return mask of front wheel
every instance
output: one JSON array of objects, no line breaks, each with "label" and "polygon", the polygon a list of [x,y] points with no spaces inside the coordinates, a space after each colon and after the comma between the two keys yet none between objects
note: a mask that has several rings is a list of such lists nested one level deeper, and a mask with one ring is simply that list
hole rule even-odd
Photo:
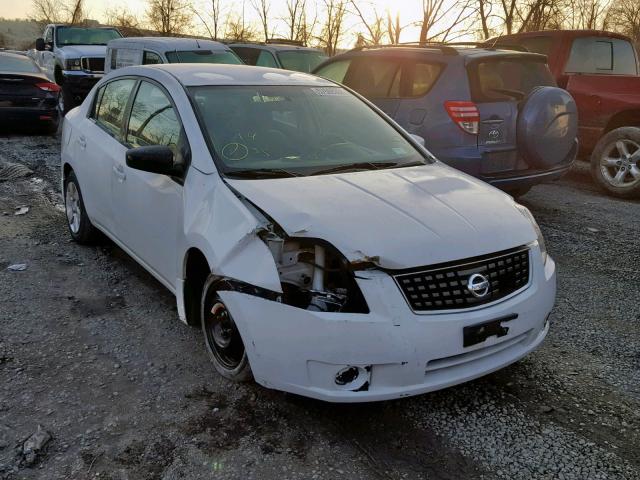
[{"label": "front wheel", "polygon": [[203,289],[201,305],[201,323],[206,346],[211,360],[218,373],[226,378],[238,382],[246,382],[251,381],[253,377],[243,342],[232,315],[228,308],[219,296],[215,288],[217,278],[210,276]]},{"label": "front wheel", "polygon": [[634,127],[621,127],[609,132],[600,139],[591,156],[591,174],[596,182],[611,195],[623,198],[631,198],[640,197],[640,128]]},{"label": "front wheel", "polygon": [[65,116],[68,111],[75,107],[75,100],[74,96],[67,85],[63,84],[60,91],[58,97],[58,109],[61,117]]},{"label": "front wheel", "polygon": [[64,204],[68,227],[73,240],[81,244],[90,244],[95,242],[99,235],[97,230],[90,221],[84,205],[83,199],[78,181],[74,173],[70,172],[66,177],[64,181]]}]

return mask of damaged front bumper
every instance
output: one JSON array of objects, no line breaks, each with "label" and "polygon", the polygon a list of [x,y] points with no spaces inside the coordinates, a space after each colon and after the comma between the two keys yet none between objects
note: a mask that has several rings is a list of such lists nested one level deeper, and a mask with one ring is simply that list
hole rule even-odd
[{"label": "damaged front bumper", "polygon": [[[220,291],[220,296],[232,313],[245,345],[253,373],[257,382],[267,387],[333,402],[359,402],[384,400],[425,393],[468,381],[507,366],[534,350],[544,339],[548,330],[548,316],[554,304],[556,291],[555,264],[550,257],[543,266],[540,250],[532,250],[532,270],[529,285],[518,294],[492,305],[451,313],[416,314],[412,312],[391,276],[379,271],[358,271],[358,283],[370,308],[369,314],[309,311],[237,291]],[[463,328],[481,323],[514,316],[503,324],[509,328],[505,336],[492,336],[470,347],[463,347]]]}]

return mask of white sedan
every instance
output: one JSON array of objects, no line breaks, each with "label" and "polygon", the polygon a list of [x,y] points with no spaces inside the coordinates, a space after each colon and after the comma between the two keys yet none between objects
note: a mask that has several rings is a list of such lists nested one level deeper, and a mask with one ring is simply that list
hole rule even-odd
[{"label": "white sedan", "polygon": [[464,382],[509,365],[535,349],[545,338],[556,289],[555,264],[547,254],[540,231],[529,211],[505,194],[434,159],[424,147],[368,102],[341,86],[310,75],[256,67],[184,64],[135,67],[116,70],[97,84],[81,106],[68,114],[64,123],[62,145],[63,189],[70,234],[79,243],[91,242],[99,231],[108,236],[175,294],[180,320],[201,327],[214,368],[233,381],[255,380],[264,386],[330,401],[345,402],[373,401],[419,394]]}]

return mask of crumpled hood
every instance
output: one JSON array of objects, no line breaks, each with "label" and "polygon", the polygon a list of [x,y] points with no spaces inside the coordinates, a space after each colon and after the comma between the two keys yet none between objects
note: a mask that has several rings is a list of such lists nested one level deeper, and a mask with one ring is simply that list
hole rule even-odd
[{"label": "crumpled hood", "polygon": [[289,236],[319,238],[328,241],[341,251],[350,261],[362,260],[368,257],[378,257],[378,265],[384,268],[399,269],[434,264],[491,253],[519,246],[536,240],[537,236],[530,222],[517,210],[511,197],[477,180],[441,164],[416,167],[293,178],[250,180],[227,180],[231,186],[274,219]]},{"label": "crumpled hood", "polygon": [[70,45],[61,47],[59,49],[63,54],[64,58],[98,57],[106,57],[106,46],[102,45]]}]

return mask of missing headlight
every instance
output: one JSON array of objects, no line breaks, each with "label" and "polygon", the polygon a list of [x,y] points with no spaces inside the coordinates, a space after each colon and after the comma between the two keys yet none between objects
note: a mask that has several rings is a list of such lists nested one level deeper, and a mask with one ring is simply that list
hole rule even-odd
[{"label": "missing headlight", "polygon": [[346,259],[331,245],[318,239],[289,238],[269,230],[262,238],[268,246],[275,260],[283,290],[283,303],[309,310],[327,312],[369,313],[369,309]]}]

